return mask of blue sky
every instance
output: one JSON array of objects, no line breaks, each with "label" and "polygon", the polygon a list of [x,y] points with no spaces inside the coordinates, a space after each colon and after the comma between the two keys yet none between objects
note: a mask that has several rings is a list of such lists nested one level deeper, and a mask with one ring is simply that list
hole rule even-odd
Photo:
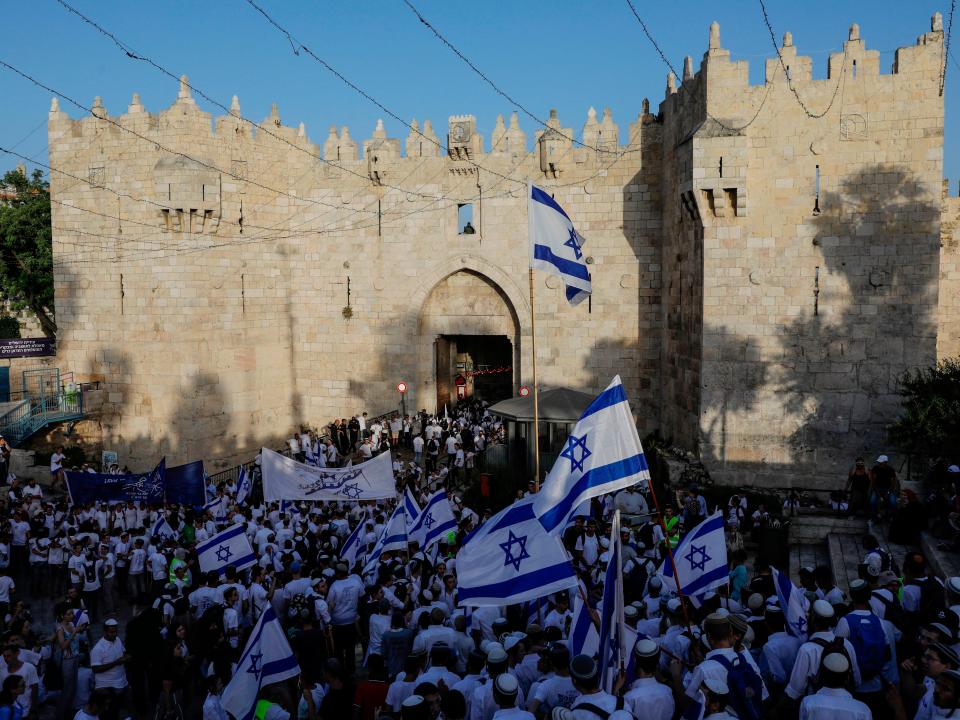
[{"label": "blue sky", "polygon": [[[479,3],[414,0],[419,9],[495,82],[542,118],[555,106],[565,124],[579,131],[589,106],[610,107],[623,132],[648,96],[654,109],[662,98],[667,70],[622,0],[537,0]],[[306,56],[295,57],[285,39],[243,0],[135,2],[68,0],[140,53],[147,55],[226,105],[237,93],[243,114],[259,121],[276,101],[285,125],[305,122],[312,141],[322,144],[330,124],[347,124],[356,140],[369,137],[382,112]],[[307,46],[403,119],[430,118],[441,137],[449,115],[473,113],[487,139],[498,112],[507,116],[513,108],[425,30],[401,0],[366,2],[294,2],[263,0],[264,7]],[[34,0],[24,3],[4,2],[0,27],[0,57],[87,105],[99,94],[111,115],[123,112],[135,91],[151,113],[170,105],[176,97],[176,84],[149,66],[133,60],[53,0]],[[895,47],[912,44],[927,29],[934,10],[949,11],[949,0],[874,1],[870,3],[766,0],[778,41],[789,29],[801,54],[813,56],[815,77],[825,77],[828,52],[840,50],[850,24],[857,21],[868,47],[882,51],[881,69],[888,72]],[[773,53],[757,0],[660,2],[633,1],[674,66],[681,69],[684,55],[693,55],[696,67],[707,45],[709,22],[720,21],[723,46],[750,62],[752,82],[761,83],[764,59]],[[45,121],[51,95],[0,68],[0,144],[46,161]],[[960,172],[960,145],[956,128],[960,43],[956,41],[947,76],[945,174],[955,195]],[[388,135],[405,138],[408,130],[385,116]],[[521,115],[521,124],[531,137],[537,124]],[[12,167],[16,161],[0,154],[0,168]],[[74,118],[80,112],[64,104]]]}]

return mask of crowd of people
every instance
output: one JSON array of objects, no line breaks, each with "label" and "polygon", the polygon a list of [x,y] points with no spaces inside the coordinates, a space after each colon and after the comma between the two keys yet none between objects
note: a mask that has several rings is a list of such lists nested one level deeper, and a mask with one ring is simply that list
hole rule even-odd
[{"label": "crowd of people", "polygon": [[[339,559],[345,541],[359,525],[368,551],[383,532],[394,501],[264,503],[256,490],[241,504],[233,477],[213,489],[227,504],[222,517],[198,508],[127,504],[70,506],[65,498],[50,499],[37,481],[13,482],[1,507],[8,521],[0,537],[0,720],[47,717],[81,720],[127,718],[228,720],[219,696],[234,675],[250,630],[269,606],[280,618],[300,668],[298,679],[264,687],[250,716],[270,720],[389,720],[577,720],[775,718],[930,718],[960,715],[960,577],[937,580],[920,552],[909,553],[900,569],[876,537],[866,536],[858,579],[842,592],[828,568],[803,568],[794,580],[804,601],[803,633],[791,632],[768,565],[749,561],[742,538],[778,515],[735,494],[722,510],[730,541],[728,583],[696,599],[678,597],[658,571],[685,535],[709,515],[708,499],[694,487],[665,500],[660,516],[645,484],[593,499],[560,536],[580,579],[580,586],[522,606],[463,608],[457,600],[457,550],[469,536],[495,509],[468,505],[454,484],[469,452],[477,453],[502,430],[481,404],[471,403],[440,417],[418,416],[368,424],[363,415],[333,424],[325,440],[307,430],[290,438],[290,453],[307,463],[334,465],[401,447],[413,460],[394,463],[398,492],[408,487],[422,504],[436,487],[445,487],[458,524],[432,547],[383,552],[373,569]],[[573,641],[574,608],[584,599],[595,624],[610,555],[610,521],[619,510],[625,622],[638,637],[612,688],[601,687],[598,660]],[[252,568],[201,573],[195,545],[233,524],[242,524],[257,558]],[[30,603],[53,602],[55,624],[51,629],[34,626]],[[150,535],[161,518],[175,531],[170,535]]]}]

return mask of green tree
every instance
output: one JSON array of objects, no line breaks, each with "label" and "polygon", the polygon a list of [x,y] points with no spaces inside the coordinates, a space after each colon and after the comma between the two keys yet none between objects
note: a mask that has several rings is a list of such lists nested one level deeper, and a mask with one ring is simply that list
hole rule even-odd
[{"label": "green tree", "polygon": [[29,177],[19,168],[5,174],[2,183],[8,196],[0,201],[0,298],[8,301],[13,310],[30,310],[37,318],[45,334],[52,337],[57,332],[54,317],[54,284],[53,280],[51,214],[49,186],[38,169]]},{"label": "green tree", "polygon": [[935,367],[906,372],[899,380],[899,391],[903,396],[903,407],[900,417],[890,428],[890,439],[901,450],[915,456],[928,459],[953,458],[960,454],[960,358],[942,360]]}]

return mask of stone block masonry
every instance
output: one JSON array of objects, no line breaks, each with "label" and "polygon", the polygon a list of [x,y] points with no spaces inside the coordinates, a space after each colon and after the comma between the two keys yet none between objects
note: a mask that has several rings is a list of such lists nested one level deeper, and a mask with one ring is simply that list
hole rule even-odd
[{"label": "stone block masonry", "polygon": [[[202,457],[214,468],[248,457],[261,443],[276,442],[302,421],[316,425],[363,410],[376,414],[391,408],[398,380],[409,382],[408,408],[434,408],[447,388],[438,387],[436,338],[446,335],[503,335],[513,344],[513,388],[531,381],[525,182],[532,181],[555,195],[583,236],[594,282],[592,303],[570,308],[556,279],[539,274],[535,280],[540,384],[598,391],[618,372],[626,383],[642,434],[654,431],[698,452],[720,480],[784,486],[841,476],[853,455],[882,446],[882,429],[896,411],[895,375],[957,345],[937,330],[956,326],[960,308],[941,296],[956,254],[941,247],[943,104],[938,92],[943,33],[938,15],[915,45],[898,50],[892,74],[884,74],[854,27],[841,53],[831,55],[827,80],[812,80],[812,62],[785,41],[784,62],[768,61],[765,85],[749,86],[746,63],[732,61],[715,27],[698,73],[690,60],[681,83],[669,78],[667,95],[655,115],[645,100],[623,146],[611,112],[588,111],[580,145],[554,112],[529,142],[516,117],[498,119],[487,144],[471,115],[452,115],[442,138],[428,119],[403,138],[391,138],[380,121],[368,140],[355,141],[346,127],[331,127],[322,145],[311,142],[304,126],[286,127],[276,106],[257,128],[243,118],[236,97],[229,115],[215,118],[198,108],[184,80],[175,104],[155,115],[146,111],[136,95],[124,114],[113,116],[96,100],[92,116],[73,121],[53,103],[49,125],[51,179],[60,367],[105,382],[104,445],[121,450],[130,465],[147,466],[163,453],[170,464]],[[801,111],[788,82],[811,109],[829,108],[820,119]],[[470,205],[474,234],[461,234],[462,205]]]}]

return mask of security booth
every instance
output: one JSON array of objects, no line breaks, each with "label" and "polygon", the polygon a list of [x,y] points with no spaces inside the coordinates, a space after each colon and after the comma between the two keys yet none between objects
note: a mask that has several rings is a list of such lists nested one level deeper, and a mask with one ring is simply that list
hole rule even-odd
[{"label": "security booth", "polygon": [[[594,399],[594,395],[566,388],[557,388],[539,391],[539,447],[541,482],[564,448],[571,430],[586,409]],[[534,401],[532,393],[525,397],[517,397],[502,401],[490,407],[489,411],[503,419],[506,430],[506,465],[532,479],[535,471],[533,431],[534,421]]]}]

